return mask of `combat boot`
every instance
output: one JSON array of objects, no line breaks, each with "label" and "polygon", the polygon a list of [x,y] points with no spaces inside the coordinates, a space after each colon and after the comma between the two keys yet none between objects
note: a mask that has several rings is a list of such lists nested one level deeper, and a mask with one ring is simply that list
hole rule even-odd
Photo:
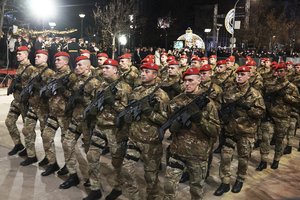
[{"label": "combat boot", "polygon": [[267,162],[263,161],[262,160],[256,169],[256,171],[261,171],[267,168]]},{"label": "combat boot", "polygon": [[102,196],[102,194],[100,190],[92,190],[87,197],[83,198],[83,200],[96,200],[101,198]]},{"label": "combat boot", "polygon": [[286,146],[284,149],[283,154],[291,154],[292,150],[292,146]]},{"label": "combat boot", "polygon": [[106,196],[105,200],[113,200],[117,199],[121,194],[122,196],[122,191],[120,190],[113,189],[108,196]]},{"label": "combat boot", "polygon": [[218,188],[214,193],[215,196],[219,196],[223,195],[223,194],[228,192],[230,189],[230,185],[229,184],[221,183],[221,184]]},{"label": "combat boot", "polygon": [[272,169],[278,169],[279,163],[279,161],[274,160],[271,166]]},{"label": "combat boot", "polygon": [[260,146],[262,142],[261,138],[260,140],[259,138],[254,144],[254,148],[256,148],[260,147]]},{"label": "combat boot", "polygon": [[25,148],[20,152],[17,154],[21,157],[24,157],[28,155],[27,152],[26,148]]},{"label": "combat boot", "polygon": [[20,151],[24,149],[24,148],[23,144],[19,143],[21,144],[16,144],[10,152],[8,152],[8,155],[11,156],[16,154]]},{"label": "combat boot", "polygon": [[242,181],[236,180],[236,181],[231,191],[231,192],[235,193],[239,193],[241,190],[243,186],[243,182]]},{"label": "combat boot", "polygon": [[184,182],[189,181],[189,173],[187,172],[183,172],[183,173],[179,182],[182,183],[186,183]]},{"label": "combat boot", "polygon": [[25,160],[20,163],[21,166],[27,166],[37,162],[38,161],[36,156],[34,157],[29,157],[25,159]]},{"label": "combat boot", "polygon": [[71,174],[67,180],[61,184],[60,184],[59,188],[62,189],[67,189],[73,186],[77,186],[78,185],[80,181],[76,173],[75,174]]},{"label": "combat boot", "polygon": [[43,157],[45,158],[37,164],[41,167],[46,166],[49,162],[49,161],[47,157]]},{"label": "combat boot", "polygon": [[69,173],[67,168],[65,164],[57,173],[57,175],[62,176],[67,175]]},{"label": "combat boot", "polygon": [[47,176],[53,173],[58,170],[59,170],[59,167],[56,161],[54,164],[50,164],[49,167],[48,165],[45,171],[40,174],[43,176]]}]

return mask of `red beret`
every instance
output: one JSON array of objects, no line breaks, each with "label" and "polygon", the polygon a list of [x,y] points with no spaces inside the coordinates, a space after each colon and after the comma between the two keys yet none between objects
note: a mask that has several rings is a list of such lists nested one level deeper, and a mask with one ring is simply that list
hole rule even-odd
[{"label": "red beret", "polygon": [[188,59],[188,56],[185,54],[183,54],[179,57],[181,58]]},{"label": "red beret", "polygon": [[271,59],[269,58],[265,58],[264,61],[271,61]]},{"label": "red beret", "polygon": [[44,50],[38,50],[34,53],[37,55],[38,54],[43,54],[48,56],[48,51]]},{"label": "red beret", "polygon": [[130,55],[132,54],[126,53],[122,55],[118,58],[121,59],[131,59],[132,56]]},{"label": "red beret", "polygon": [[213,58],[217,59],[217,55],[212,55],[208,58]]},{"label": "red beret", "polygon": [[175,60],[175,56],[168,56],[167,60],[168,62],[172,60]]},{"label": "red beret", "polygon": [[70,55],[68,53],[64,52],[59,52],[55,54],[54,57],[57,57],[62,56],[70,58]]},{"label": "red beret", "polygon": [[82,49],[80,53],[82,54],[87,53],[87,54],[91,54],[89,50],[87,50],[83,49],[83,51]]},{"label": "red beret", "polygon": [[198,56],[194,56],[190,59],[193,61],[197,61],[201,62],[201,60]]},{"label": "red beret", "polygon": [[219,60],[217,63],[217,65],[226,65],[226,60]]},{"label": "red beret", "polygon": [[297,63],[293,66],[300,66],[300,63]]},{"label": "red beret", "polygon": [[107,65],[116,66],[117,68],[118,64],[119,66],[118,61],[111,59],[107,59],[103,64],[103,65]]},{"label": "red beret", "polygon": [[241,66],[237,68],[236,73],[243,72],[250,72],[250,67],[248,66]]},{"label": "red beret", "polygon": [[151,62],[149,63],[154,63],[154,60],[150,58],[146,58],[148,57],[144,58],[141,62],[141,64]]},{"label": "red beret", "polygon": [[200,69],[200,73],[202,71],[208,71],[212,70],[211,66],[212,65],[207,64],[203,65]]},{"label": "red beret", "polygon": [[89,58],[85,56],[78,56],[76,59],[76,63],[83,60],[89,60]]},{"label": "red beret", "polygon": [[208,62],[208,58],[207,57],[203,57],[202,56],[201,61],[203,60],[207,60]]},{"label": "red beret", "polygon": [[253,60],[251,60],[247,62],[246,65],[247,66],[256,66],[257,63]]},{"label": "red beret", "polygon": [[199,69],[194,67],[190,67],[192,68],[189,68],[185,71],[183,75],[183,79],[186,77],[184,76],[191,75],[199,75]]},{"label": "red beret", "polygon": [[147,63],[143,63],[140,68],[141,69],[149,69],[158,71],[159,69],[158,65],[157,65],[154,63],[149,62]]},{"label": "red beret", "polygon": [[155,59],[155,56],[151,54],[150,54],[146,56],[146,58]]},{"label": "red beret", "polygon": [[168,53],[164,52],[160,54],[162,55],[160,56],[166,55],[164,56],[168,56]]},{"label": "red beret", "polygon": [[285,63],[283,62],[278,64],[277,63],[275,70],[284,69],[288,68],[287,67]]},{"label": "red beret", "polygon": [[108,55],[105,53],[100,53],[96,55],[98,56],[96,57],[103,57],[108,58]]},{"label": "red beret", "polygon": [[170,65],[179,65],[179,62],[175,60],[172,60],[167,63]]},{"label": "red beret", "polygon": [[274,61],[271,63],[271,67],[274,69],[276,69],[276,68],[278,64],[276,61]]},{"label": "red beret", "polygon": [[235,62],[235,57],[233,56],[229,56],[226,60],[226,62]]},{"label": "red beret", "polygon": [[29,51],[28,47],[26,46],[21,46],[17,48],[17,51]]},{"label": "red beret", "polygon": [[293,65],[293,62],[292,61],[288,61],[287,60],[286,65]]}]

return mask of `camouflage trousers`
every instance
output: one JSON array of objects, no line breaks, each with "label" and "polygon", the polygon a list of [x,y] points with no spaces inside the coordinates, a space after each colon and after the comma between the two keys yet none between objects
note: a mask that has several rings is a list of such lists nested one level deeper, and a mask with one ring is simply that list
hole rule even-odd
[{"label": "camouflage trousers", "polygon": [[125,187],[129,193],[130,199],[137,200],[141,199],[139,191],[138,185],[135,178],[136,174],[136,168],[137,162],[141,159],[144,165],[144,177],[147,185],[146,189],[147,199],[152,200],[158,199],[160,196],[159,191],[160,185],[158,177],[159,168],[161,161],[163,152],[161,143],[152,144],[148,144],[132,140],[129,138],[127,145],[127,150],[123,164],[122,170],[122,174],[124,178],[125,182],[124,183]]},{"label": "camouflage trousers", "polygon": [[39,120],[40,126],[41,135],[43,135],[43,131],[45,127],[46,114],[48,113],[43,110],[39,109],[35,109],[31,107],[29,107],[29,109],[26,115],[25,119],[24,128],[23,126],[22,132],[25,138],[25,146],[27,151],[28,157],[34,157],[36,156],[35,145],[36,134],[35,130],[37,122],[37,120]]},{"label": "camouflage trousers", "polygon": [[54,139],[56,132],[60,127],[61,131],[61,141],[63,145],[63,142],[64,138],[69,126],[69,120],[67,117],[63,116],[54,117],[52,116],[48,116],[46,123],[46,125],[42,135],[43,144],[45,153],[45,157],[48,158],[49,162],[49,164],[54,164],[56,161],[56,157],[55,148]]},{"label": "camouflage trousers", "polygon": [[[15,145],[17,144],[21,144],[20,133],[17,127],[16,123],[20,115],[22,115],[22,108],[21,103],[16,101],[17,100],[13,100],[11,103],[9,111],[7,117],[5,121],[6,126],[13,141]],[[23,116],[22,117],[23,119]]]},{"label": "camouflage trousers", "polygon": [[295,135],[295,133],[297,129],[297,125],[298,119],[294,117],[291,117],[290,120],[290,125],[287,132],[287,138],[286,136],[287,141],[287,145],[290,146],[291,146],[291,140],[290,142],[291,138],[293,138]]},{"label": "camouflage trousers", "polygon": [[189,174],[190,180],[189,180],[191,199],[194,200],[198,200],[203,199],[203,191],[204,183],[207,171],[208,162],[204,160],[200,160],[199,158],[183,158],[177,155],[171,155],[168,161],[168,165],[166,169],[164,188],[165,195],[164,196],[164,200],[176,200],[176,193],[178,185],[184,170],[185,166]]},{"label": "camouflage trousers", "polygon": [[68,130],[65,135],[62,146],[63,146],[64,153],[66,165],[68,169],[70,174],[74,174],[77,172],[76,167],[77,162],[75,148],[77,141],[81,135],[82,133],[83,135],[83,140],[88,143],[84,143],[85,149],[85,153],[86,151],[87,153],[89,144],[88,145],[89,137],[89,131],[85,122],[83,120],[81,115],[79,118],[72,117],[72,118],[69,124]]},{"label": "camouflage trousers", "polygon": [[245,137],[246,136],[242,137],[235,138],[235,142],[231,139],[226,137],[225,146],[224,144],[221,151],[221,155],[220,172],[219,170],[221,181],[222,179],[222,183],[228,184],[230,183],[231,173],[231,165],[232,159],[234,152],[235,146],[237,147],[238,161],[237,180],[242,181],[242,183],[245,179],[247,174],[248,164],[254,144],[255,138]]},{"label": "camouflage trousers", "polygon": [[107,141],[109,146],[112,159],[112,164],[114,168],[115,173],[113,178],[114,182],[112,187],[117,190],[122,190],[121,188],[122,182],[121,169],[124,158],[126,151],[126,140],[119,142],[116,136],[116,128],[106,129],[100,129],[96,128],[93,133],[93,135],[91,138],[91,142],[89,150],[87,154],[87,158],[89,166],[89,177],[91,185],[90,190],[97,190],[101,189],[101,181],[100,183],[101,178],[100,171],[101,173],[100,164],[100,159],[102,151],[106,146]]},{"label": "camouflage trousers", "polygon": [[260,126],[261,133],[261,137],[262,141],[260,145],[261,162],[262,161],[266,162],[268,161],[268,157],[270,150],[271,147],[270,144],[271,139],[274,133],[274,124],[272,122],[268,121],[266,122],[262,122]]}]

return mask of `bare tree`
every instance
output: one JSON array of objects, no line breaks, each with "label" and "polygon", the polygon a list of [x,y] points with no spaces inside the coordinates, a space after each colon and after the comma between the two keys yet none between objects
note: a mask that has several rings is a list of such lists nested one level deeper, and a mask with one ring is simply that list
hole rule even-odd
[{"label": "bare tree", "polygon": [[132,15],[136,16],[135,0],[109,0],[107,4],[102,6],[98,2],[96,5],[96,9],[93,11],[94,15],[95,24],[98,31],[102,33],[103,41],[104,43],[108,43],[109,40],[112,45],[112,58],[114,58],[115,47],[116,43],[116,38],[119,34],[123,33],[129,33],[131,21],[129,16]]},{"label": "bare tree", "polygon": [[0,0],[0,37],[2,37],[3,33],[3,29],[2,31],[4,19],[5,8],[8,0]]}]

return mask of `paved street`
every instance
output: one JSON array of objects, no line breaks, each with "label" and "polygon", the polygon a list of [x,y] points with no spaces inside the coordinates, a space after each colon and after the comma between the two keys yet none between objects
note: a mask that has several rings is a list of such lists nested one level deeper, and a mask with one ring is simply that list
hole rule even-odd
[{"label": "paved street", "polygon": [[[65,200],[70,199],[74,200],[81,199],[86,196],[86,191],[82,184],[84,179],[78,187],[73,187],[67,190],[62,190],[58,189],[59,185],[63,180],[55,175],[51,175],[47,178],[40,175],[43,170],[37,164],[22,168],[19,164],[23,159],[17,156],[8,157],[7,153],[13,146],[13,145],[5,125],[5,120],[12,97],[6,97],[6,89],[1,88],[0,91],[0,187],[0,200],[27,200],[31,199],[38,200],[63,199]],[[283,157],[278,170],[272,170],[268,165],[268,169],[261,172],[256,172],[255,168],[259,162],[259,150],[254,150],[249,167],[249,177],[246,181],[242,192],[236,194],[229,192],[222,197],[215,197],[213,193],[220,183],[218,175],[219,155],[215,155],[211,175],[208,180],[208,184],[205,189],[206,193],[205,199],[214,200],[220,199],[229,200],[235,199],[250,200],[259,200],[280,199],[293,200],[300,199],[300,152],[297,152],[297,148],[300,132],[293,140],[293,153]],[[101,160],[101,166],[103,170],[103,177],[102,181],[104,194],[110,193],[111,188],[110,186],[112,169],[108,155]],[[188,184],[180,184],[178,198],[176,199],[190,199]],[[59,165],[63,165],[63,160],[62,148],[60,142],[60,131],[55,139]],[[37,132],[36,148],[38,153],[38,159],[41,160],[44,155],[39,129]],[[85,157],[79,141],[78,146],[78,158],[81,164],[80,166],[83,171],[87,167],[84,163]],[[143,186],[143,195],[145,192],[145,184],[143,178],[141,163],[136,173],[141,186]],[[160,175],[160,179],[163,184],[163,177],[165,165]],[[237,163],[234,159],[233,175],[235,176],[235,172]],[[21,131],[22,125],[21,120],[19,120],[18,125]],[[82,179],[87,175],[81,172],[80,176]],[[125,194],[119,199],[127,199]],[[233,184],[236,179],[232,179]]]}]

